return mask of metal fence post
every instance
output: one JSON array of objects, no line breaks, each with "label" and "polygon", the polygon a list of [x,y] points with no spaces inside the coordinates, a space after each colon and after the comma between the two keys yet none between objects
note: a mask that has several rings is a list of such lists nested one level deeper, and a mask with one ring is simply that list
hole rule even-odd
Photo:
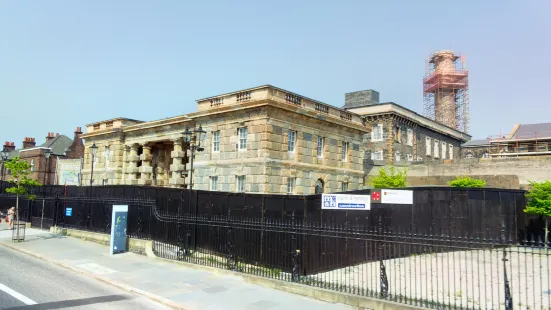
[{"label": "metal fence post", "polygon": [[226,259],[227,263],[227,268],[234,271],[237,271],[237,259],[234,250],[234,245],[232,241],[233,237],[232,232],[232,227],[230,221],[230,209],[228,206],[228,212],[227,221],[226,221],[228,229],[227,234],[227,246],[226,244],[227,251],[227,255]]},{"label": "metal fence post", "polygon": [[[507,264],[506,262],[508,261],[507,257],[506,246],[504,246],[503,251],[503,259],[502,257],[504,273],[503,275],[504,277],[504,289],[505,305],[505,309],[508,310],[512,310],[513,308],[513,301],[511,293],[510,288],[509,282],[507,274]],[[505,224],[503,218],[502,221],[501,230],[502,236],[502,242],[503,240],[505,244],[506,242],[505,229]]]},{"label": "metal fence post", "polygon": [[380,243],[379,249],[380,265],[380,297],[385,299],[388,295],[388,280],[386,272],[386,268],[384,264],[383,258],[384,254],[384,239],[382,239],[383,234],[383,230],[382,215],[379,215],[379,234],[382,240]]},{"label": "metal fence post", "polygon": [[41,213],[41,220],[40,227],[42,231],[43,228],[44,212],[45,199],[43,198],[42,208]]}]

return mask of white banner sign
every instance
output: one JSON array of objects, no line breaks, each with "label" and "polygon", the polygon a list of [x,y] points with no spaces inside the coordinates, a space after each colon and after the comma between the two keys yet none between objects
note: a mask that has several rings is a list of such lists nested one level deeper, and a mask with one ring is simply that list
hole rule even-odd
[{"label": "white banner sign", "polygon": [[381,192],[381,203],[394,204],[413,204],[413,191],[409,190],[398,190],[382,189]]},{"label": "white banner sign", "polygon": [[329,210],[370,210],[370,195],[359,195],[337,194],[322,194],[322,209]]}]

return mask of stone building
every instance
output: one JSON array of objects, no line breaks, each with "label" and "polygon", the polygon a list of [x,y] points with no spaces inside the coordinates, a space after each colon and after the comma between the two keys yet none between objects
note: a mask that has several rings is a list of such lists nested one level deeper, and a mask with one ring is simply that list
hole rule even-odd
[{"label": "stone building", "polygon": [[95,185],[127,184],[182,187],[189,187],[190,154],[189,150],[190,142],[181,135],[187,126],[191,129],[201,126],[207,133],[197,143],[205,150],[196,153],[194,160],[193,189],[239,192],[310,194],[318,192],[334,192],[361,189],[365,182],[365,162],[367,158],[388,163],[405,160],[438,160],[456,156],[460,143],[469,139],[467,135],[423,117],[394,103],[378,104],[378,94],[374,91],[346,95],[347,104],[342,109],[269,85],[258,87],[197,100],[198,112],[149,122],[120,118],[88,124],[83,138],[87,149],[94,143],[98,148],[91,177],[92,157],[88,149],[84,156],[83,179],[92,178]]},{"label": "stone building", "polygon": [[370,163],[377,165],[386,164],[394,164],[399,165],[406,162],[420,161],[424,162],[431,161],[452,160],[459,156],[461,143],[470,140],[470,136],[420,115],[408,109],[391,102],[383,103],[378,102],[379,95],[374,89],[346,94],[345,109],[361,116],[371,133],[365,136],[364,147],[367,153],[366,160]]},{"label": "stone building", "polygon": [[[26,137],[22,144],[22,148],[16,149],[15,142],[5,142],[3,146],[9,153],[8,160],[18,156],[29,163],[31,167],[29,177],[34,179],[43,184],[50,185],[56,184],[56,173],[58,160],[67,159],[81,159],[84,152],[84,145],[79,136],[82,132],[81,127],[77,127],[74,133],[74,140],[64,135],[54,134],[52,131],[47,134],[45,143],[36,146],[35,138]],[[0,171],[3,171],[2,180],[11,180],[11,172],[7,169],[3,169],[0,163]],[[49,159],[45,154],[49,152]]]},{"label": "stone building", "polygon": [[495,150],[491,150],[490,139],[480,139],[478,140],[472,140],[465,143],[461,145],[461,158],[467,159],[482,158],[489,158],[491,152],[495,152]]},{"label": "stone building", "polygon": [[540,123],[538,124],[516,124],[507,135],[499,135],[491,136],[486,139],[468,141],[461,146],[461,158],[495,158],[512,157],[535,156],[547,156],[551,155],[551,123]]}]

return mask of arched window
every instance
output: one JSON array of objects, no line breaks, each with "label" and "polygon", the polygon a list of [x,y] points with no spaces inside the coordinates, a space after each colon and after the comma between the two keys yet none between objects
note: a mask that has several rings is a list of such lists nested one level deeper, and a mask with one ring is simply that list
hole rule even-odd
[{"label": "arched window", "polygon": [[471,152],[467,152],[465,158],[475,158],[474,154]]},{"label": "arched window", "polygon": [[316,181],[315,188],[315,194],[322,194],[324,191],[324,184],[323,180],[319,179]]}]

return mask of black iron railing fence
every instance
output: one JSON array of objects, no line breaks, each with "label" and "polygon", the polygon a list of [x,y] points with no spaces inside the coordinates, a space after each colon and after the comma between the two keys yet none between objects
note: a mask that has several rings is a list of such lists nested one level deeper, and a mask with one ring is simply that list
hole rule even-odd
[{"label": "black iron railing fence", "polygon": [[[154,253],[161,257],[236,271],[333,290],[430,308],[491,309],[550,309],[551,279],[549,273],[551,267],[550,244],[544,244],[542,234],[532,234],[522,211],[525,202],[523,192],[491,190],[472,191],[437,188],[415,190],[414,206],[396,205],[373,205],[372,211],[326,211],[319,208],[320,196],[287,196],[197,192],[193,193],[160,189],[134,189],[130,187],[85,188],[61,190],[57,187],[39,192],[36,201],[20,200],[22,216],[35,224],[38,218],[43,226],[55,225],[106,233],[110,231],[112,205],[121,204],[129,205],[128,233],[130,237],[153,240]],[[14,203],[14,197],[0,194],[0,207]],[[64,215],[69,206],[73,216]],[[44,218],[52,222],[44,225]]]},{"label": "black iron railing fence", "polygon": [[516,243],[512,234],[507,232],[503,226],[499,237],[495,238],[481,234],[466,234],[462,236],[453,236],[438,234],[407,232],[384,227],[380,218],[379,227],[369,228],[364,226],[324,224],[292,219],[264,220],[228,215],[169,214],[157,210],[154,215],[159,221],[153,234],[154,252],[160,257],[231,270],[343,292],[436,309],[452,308],[457,309],[549,309],[551,282],[551,243],[546,246],[540,238],[530,238]]}]

